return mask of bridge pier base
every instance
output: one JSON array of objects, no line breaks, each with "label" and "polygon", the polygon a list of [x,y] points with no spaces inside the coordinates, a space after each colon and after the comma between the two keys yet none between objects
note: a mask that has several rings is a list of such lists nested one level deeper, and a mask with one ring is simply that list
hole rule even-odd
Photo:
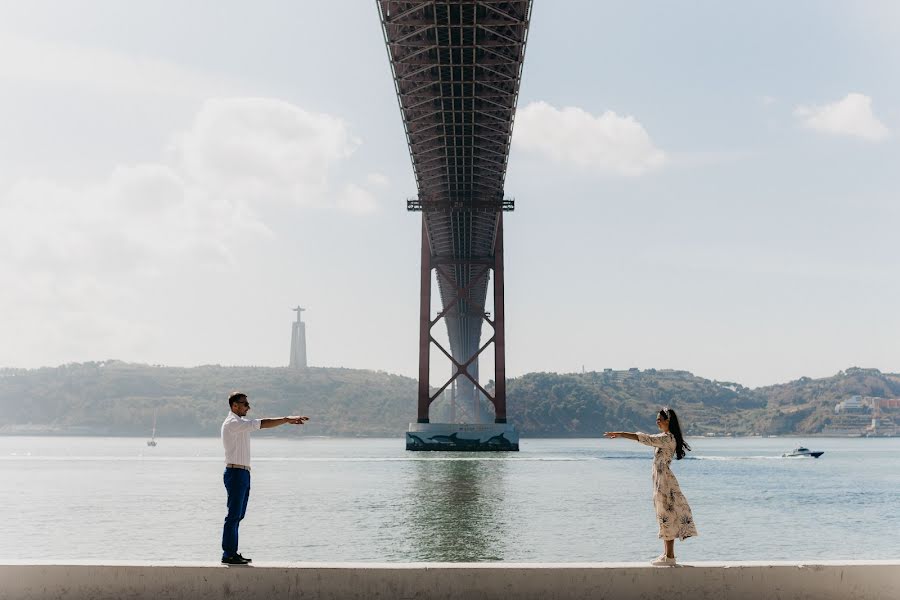
[{"label": "bridge pier base", "polygon": [[413,451],[519,451],[519,434],[512,424],[497,423],[475,424],[443,423],[410,423],[406,436],[406,449]]}]

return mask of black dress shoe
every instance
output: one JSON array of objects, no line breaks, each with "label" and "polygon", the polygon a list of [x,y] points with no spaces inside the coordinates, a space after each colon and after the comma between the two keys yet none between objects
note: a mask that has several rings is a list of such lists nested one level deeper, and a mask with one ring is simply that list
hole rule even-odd
[{"label": "black dress shoe", "polygon": [[247,565],[250,561],[243,558],[238,554],[233,556],[228,557],[224,557],[221,559],[222,564],[233,565]]},{"label": "black dress shoe", "polygon": [[235,556],[243,560],[247,563],[252,563],[252,559],[250,558],[244,557],[239,553],[235,555]]}]

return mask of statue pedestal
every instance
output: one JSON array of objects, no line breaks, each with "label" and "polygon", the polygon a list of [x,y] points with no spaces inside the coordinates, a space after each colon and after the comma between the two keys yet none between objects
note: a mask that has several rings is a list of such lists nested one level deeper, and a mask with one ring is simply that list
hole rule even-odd
[{"label": "statue pedestal", "polygon": [[406,436],[406,449],[412,451],[519,451],[519,435],[513,425],[501,423],[477,424],[453,423],[410,423]]}]

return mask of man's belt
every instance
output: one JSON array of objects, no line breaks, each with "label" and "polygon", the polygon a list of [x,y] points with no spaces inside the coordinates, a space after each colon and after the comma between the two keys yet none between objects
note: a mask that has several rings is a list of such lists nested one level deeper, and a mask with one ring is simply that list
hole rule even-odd
[{"label": "man's belt", "polygon": [[246,465],[228,463],[227,465],[226,463],[226,468],[234,468],[243,469],[249,471],[251,470],[249,466],[244,466]]}]

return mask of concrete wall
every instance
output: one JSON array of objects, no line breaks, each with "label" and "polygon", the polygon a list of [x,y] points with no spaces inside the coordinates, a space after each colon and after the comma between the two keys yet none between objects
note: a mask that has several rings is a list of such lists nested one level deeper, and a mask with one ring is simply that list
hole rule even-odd
[{"label": "concrete wall", "polygon": [[273,563],[236,568],[205,563],[35,564],[0,562],[0,597],[4,600],[31,600],[42,599],[91,600],[136,598],[204,600],[208,599],[273,600],[287,599],[432,600],[452,599],[495,600],[614,599],[719,600],[746,599],[872,600],[900,598],[900,561],[829,561],[813,563],[692,563],[670,569],[632,563],[561,564],[451,563],[376,564],[372,563]]}]

